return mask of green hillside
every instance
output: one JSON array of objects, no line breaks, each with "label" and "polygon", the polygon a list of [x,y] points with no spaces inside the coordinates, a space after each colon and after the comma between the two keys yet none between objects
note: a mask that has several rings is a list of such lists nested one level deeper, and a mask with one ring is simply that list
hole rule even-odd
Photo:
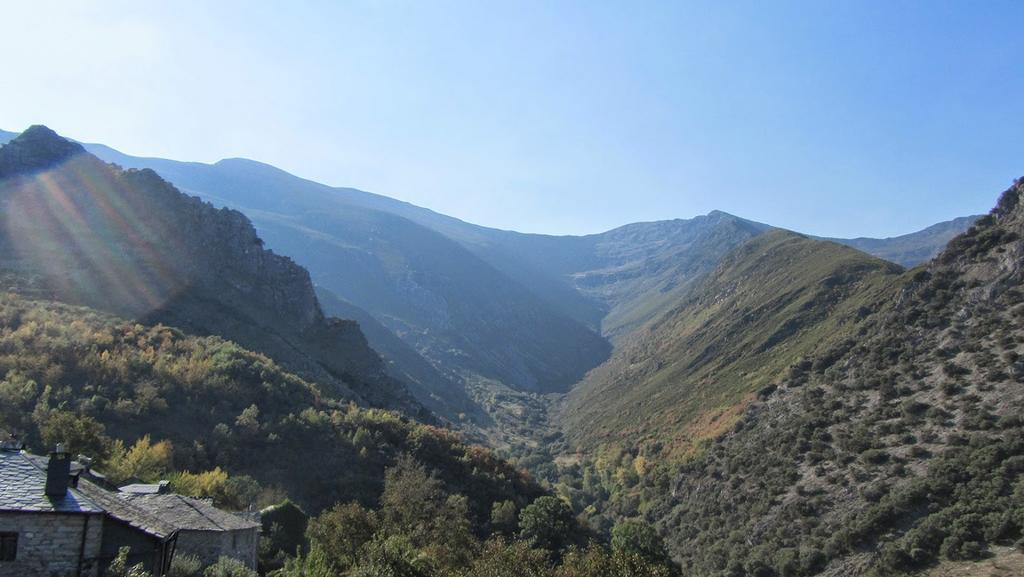
[{"label": "green hillside", "polygon": [[724,259],[677,307],[625,339],[609,361],[590,373],[571,393],[563,417],[568,436],[577,446],[592,448],[608,442],[644,446],[678,456],[692,450],[697,442],[727,431],[759,390],[783,377],[793,364],[853,335],[853,329],[867,313],[894,293],[900,268],[848,248],[776,229],[752,239]]},{"label": "green hillside", "polygon": [[271,508],[260,548],[260,568],[280,577],[341,574],[357,567],[374,575],[414,575],[418,577],[489,576],[498,571],[526,570],[539,577],[579,577],[599,571],[668,577],[678,575],[660,548],[597,544],[587,529],[577,524],[570,510],[517,469],[485,448],[465,444],[451,431],[418,423],[394,412],[362,408],[334,397],[317,385],[285,371],[267,357],[217,337],[194,337],[165,326],[145,326],[82,307],[0,293],[0,439],[14,432],[38,454],[60,441],[71,453],[91,456],[94,469],[116,485],[136,479],[148,482],[170,478],[172,490],[214,499],[219,506],[241,509],[291,499],[312,515],[308,531],[279,525]]},{"label": "green hillside", "polygon": [[[146,326],[89,309],[5,293],[0,301],[0,430],[19,433],[41,452],[44,438],[72,440],[69,449],[103,459],[99,433],[69,434],[97,422],[108,438],[122,440],[129,446],[148,434],[154,442],[166,440],[173,444],[173,458],[167,469],[203,471],[221,467],[233,475],[250,475],[267,489],[278,488],[313,512],[342,500],[374,504],[383,484],[383,471],[405,452],[444,478],[449,490],[473,495],[475,515],[486,519],[493,501],[528,499],[539,491],[528,479],[481,448],[464,445],[448,431],[415,423],[396,413],[362,409],[312,383],[284,370],[269,358],[218,337],[195,337],[165,326]],[[74,416],[73,424],[63,425],[62,415]],[[74,438],[92,441],[76,445]]]}]

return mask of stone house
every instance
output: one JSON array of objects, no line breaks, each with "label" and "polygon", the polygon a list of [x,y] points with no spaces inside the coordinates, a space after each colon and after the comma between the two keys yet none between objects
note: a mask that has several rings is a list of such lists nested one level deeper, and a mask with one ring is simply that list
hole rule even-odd
[{"label": "stone house", "polygon": [[0,451],[0,577],[96,576],[98,571],[98,560],[102,539],[104,511],[78,490],[69,486],[69,457],[65,454],[55,455],[48,468],[42,469],[26,455],[6,444]]},{"label": "stone house", "polygon": [[131,566],[140,563],[153,575],[159,577],[169,568],[171,560],[177,549],[177,532],[174,526],[125,500],[117,494],[80,477],[76,485],[76,489],[104,510],[102,536],[98,557],[98,562],[101,576],[122,547],[130,547],[128,561]]},{"label": "stone house", "polygon": [[193,498],[168,492],[155,492],[148,490],[149,486],[145,492],[123,492],[119,496],[134,505],[173,526],[177,533],[177,553],[199,556],[204,565],[213,564],[222,556],[238,559],[251,568],[256,568],[260,522],[218,509],[207,500]]},{"label": "stone house", "polygon": [[46,459],[22,452],[20,443],[7,441],[0,444],[0,577],[98,577],[108,567],[120,548],[130,547],[130,564],[142,563],[146,570],[158,577],[165,574],[175,553],[197,555],[206,563],[213,563],[222,555],[234,557],[255,568],[259,523],[218,509],[204,501],[165,493],[138,495],[109,490],[85,468],[72,463],[70,457],[59,448]]}]

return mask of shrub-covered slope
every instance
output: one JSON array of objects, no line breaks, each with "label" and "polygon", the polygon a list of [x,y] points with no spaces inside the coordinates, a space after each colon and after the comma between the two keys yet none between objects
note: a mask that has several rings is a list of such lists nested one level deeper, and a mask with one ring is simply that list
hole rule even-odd
[{"label": "shrub-covered slope", "polygon": [[588,543],[593,535],[576,522],[568,505],[546,493],[524,474],[485,449],[464,444],[449,431],[410,421],[398,414],[339,401],[314,384],[282,370],[272,360],[217,337],[193,337],[163,326],[144,326],[86,308],[1,293],[0,304],[0,432],[16,431],[38,452],[58,441],[95,458],[100,470],[119,482],[136,474],[148,482],[170,474],[172,490],[219,499],[227,506],[244,508],[253,502],[253,479],[263,486],[262,501],[291,497],[307,511],[320,516],[307,521],[304,513],[289,503],[265,511],[259,559],[261,571],[283,576],[361,574],[429,577],[515,575],[574,577],[601,575],[639,575],[665,577],[678,575],[649,527],[633,523],[618,528],[610,547]]},{"label": "shrub-covered slope", "polygon": [[694,443],[726,431],[756,391],[782,376],[791,364],[841,339],[877,301],[886,297],[901,268],[837,244],[813,240],[790,232],[774,230],[753,238],[726,257],[678,306],[624,340],[611,359],[593,372],[571,392],[563,418],[569,436],[577,446],[590,447],[609,442],[630,445],[651,445],[675,455],[693,449]]},{"label": "shrub-covered slope", "polygon": [[901,286],[877,312],[862,320],[853,337],[795,365],[776,390],[751,406],[731,431],[694,461],[684,466],[648,514],[660,524],[672,550],[690,575],[891,575],[926,566],[940,559],[969,560],[983,556],[989,546],[1021,540],[1024,523],[1024,310],[1024,202],[1024,181],[1019,181],[1000,198],[995,210],[953,241],[939,257],[926,266],[906,273]]},{"label": "shrub-covered slope", "polygon": [[[234,475],[249,474],[265,487],[279,488],[313,512],[339,501],[374,505],[383,486],[384,470],[406,452],[440,477],[448,491],[468,495],[474,518],[486,521],[493,503],[512,499],[521,506],[540,491],[519,472],[483,448],[465,445],[448,431],[410,421],[397,413],[360,408],[334,395],[331,391],[286,371],[269,358],[215,336],[195,337],[164,326],[145,326],[82,307],[28,299],[7,292],[0,297],[0,430],[17,432],[42,451],[42,430],[64,424],[57,437],[72,444],[71,451],[92,452],[74,443],[89,434],[67,435],[75,431],[89,431],[89,423],[102,423],[106,435],[128,443],[149,434],[154,442],[166,440],[173,444],[173,469],[199,471],[220,467]],[[72,425],[61,415],[73,415]]]},{"label": "shrub-covered slope", "polygon": [[217,208],[181,193],[150,170],[123,170],[105,163],[46,128],[37,125],[0,148],[0,267],[10,288],[61,301],[82,304],[148,323],[162,322],[198,334],[218,334],[265,353],[292,369],[361,402],[418,413],[421,409],[401,384],[386,375],[380,358],[369,348],[357,323],[324,317],[307,272],[289,259],[265,250],[251,223],[240,212]]}]

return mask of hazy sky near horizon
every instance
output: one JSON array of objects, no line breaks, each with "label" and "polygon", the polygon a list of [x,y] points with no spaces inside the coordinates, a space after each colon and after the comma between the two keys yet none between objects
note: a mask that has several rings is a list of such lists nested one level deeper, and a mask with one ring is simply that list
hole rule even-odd
[{"label": "hazy sky near horizon", "polygon": [[628,222],[689,217],[716,209],[803,232],[833,236],[887,236],[909,232],[941,220],[989,210],[999,193],[1024,171],[1024,1],[955,2],[772,2],[424,1],[15,2],[4,4],[4,71],[0,86],[0,128],[17,131],[39,122],[77,140],[104,143],[129,154],[211,162],[227,157],[255,158],[317,181],[385,194],[483,225],[529,232],[576,234],[602,231]]}]

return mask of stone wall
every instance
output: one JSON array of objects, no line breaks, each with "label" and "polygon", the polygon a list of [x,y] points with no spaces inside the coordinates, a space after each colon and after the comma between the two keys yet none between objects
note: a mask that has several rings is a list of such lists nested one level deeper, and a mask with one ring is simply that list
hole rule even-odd
[{"label": "stone wall", "polygon": [[[16,560],[12,562],[0,562],[0,577],[73,577],[78,574],[79,562],[83,561],[81,575],[85,577],[95,577],[98,573],[94,559],[98,556],[102,539],[103,515],[97,514],[18,513],[0,512],[0,532],[18,532]],[[83,551],[83,534],[86,530],[86,534]]]},{"label": "stone wall", "polygon": [[234,558],[246,563],[250,568],[255,568],[258,542],[257,528],[235,531],[193,531],[183,530],[178,533],[175,555],[194,555],[200,558],[204,566],[213,564],[222,556]]},{"label": "stone wall", "polygon": [[257,560],[258,538],[258,533],[256,528],[253,529],[232,531],[225,534],[222,538],[224,555],[237,559],[245,563],[251,568],[255,569]]}]

